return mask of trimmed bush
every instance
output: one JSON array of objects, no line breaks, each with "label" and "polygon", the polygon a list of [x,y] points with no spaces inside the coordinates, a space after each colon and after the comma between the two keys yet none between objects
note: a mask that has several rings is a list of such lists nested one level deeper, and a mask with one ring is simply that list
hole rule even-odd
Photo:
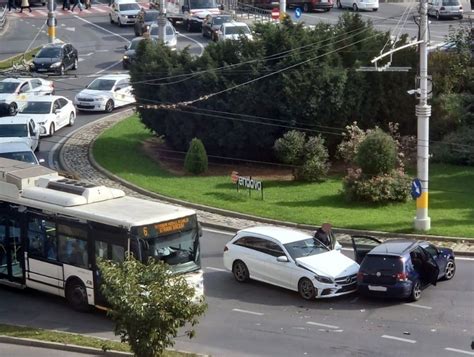
[{"label": "trimmed bush", "polygon": [[463,127],[445,136],[441,142],[434,144],[432,148],[433,154],[432,158],[434,162],[439,162],[458,165],[474,166],[474,128],[470,127]]},{"label": "trimmed bush", "polygon": [[297,165],[301,165],[303,158],[303,154],[306,137],[305,133],[293,130],[284,134],[282,138],[277,139],[274,144],[274,151],[278,159],[282,162],[286,164]]},{"label": "trimmed bush", "polygon": [[357,165],[361,168],[364,175],[373,176],[389,173],[396,168],[398,158],[397,149],[397,145],[392,137],[379,129],[377,129],[367,135],[365,139],[360,144],[355,159]]},{"label": "trimmed bush", "polygon": [[327,173],[329,169],[330,165],[328,161],[329,156],[328,151],[324,144],[325,144],[325,140],[319,135],[315,137],[309,137],[307,141],[304,146],[304,153],[305,159],[303,164],[298,170],[298,177],[303,180],[312,182],[321,180]]},{"label": "trimmed bush", "polygon": [[190,173],[195,174],[200,174],[206,172],[208,168],[208,159],[206,151],[204,146],[201,140],[197,138],[193,138],[191,142],[185,158],[184,165],[185,170]]},{"label": "trimmed bush", "polygon": [[364,175],[360,169],[354,170],[350,169],[347,176],[343,180],[343,190],[346,198],[350,201],[358,201],[375,203],[398,202],[406,202],[411,198],[410,193],[411,179],[405,175],[403,171],[399,170],[394,170],[388,173],[377,176],[368,177]]}]

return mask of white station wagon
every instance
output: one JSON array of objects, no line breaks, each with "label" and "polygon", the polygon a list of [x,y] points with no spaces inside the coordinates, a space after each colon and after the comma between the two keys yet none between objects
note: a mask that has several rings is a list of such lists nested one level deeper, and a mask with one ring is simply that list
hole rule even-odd
[{"label": "white station wagon", "polygon": [[83,90],[76,95],[74,99],[74,103],[79,111],[101,111],[112,112],[114,108],[123,106],[135,103],[135,98],[132,93],[132,87],[130,83],[130,75],[126,74],[112,74],[99,77],[93,81]]},{"label": "white station wagon", "polygon": [[299,292],[302,299],[311,300],[317,298],[328,298],[353,293],[357,288],[357,274],[360,266],[351,259],[345,256],[339,250],[331,250],[308,233],[286,228],[263,226],[259,226],[241,230],[225,245],[223,259],[224,265],[234,276],[238,282],[245,282],[250,278]]}]

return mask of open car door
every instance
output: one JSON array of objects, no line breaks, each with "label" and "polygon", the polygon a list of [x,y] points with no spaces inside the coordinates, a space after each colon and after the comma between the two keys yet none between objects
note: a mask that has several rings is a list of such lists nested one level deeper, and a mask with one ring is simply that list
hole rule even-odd
[{"label": "open car door", "polygon": [[439,267],[437,263],[434,259],[431,254],[429,254],[426,250],[421,247],[420,247],[423,251],[424,252],[423,261],[423,271],[425,274],[426,283],[429,283],[433,285],[436,285],[437,283],[440,271]]},{"label": "open car door", "polygon": [[371,250],[383,242],[371,236],[363,235],[352,235],[351,238],[353,246],[354,252],[354,258],[357,263],[360,264],[364,258]]}]

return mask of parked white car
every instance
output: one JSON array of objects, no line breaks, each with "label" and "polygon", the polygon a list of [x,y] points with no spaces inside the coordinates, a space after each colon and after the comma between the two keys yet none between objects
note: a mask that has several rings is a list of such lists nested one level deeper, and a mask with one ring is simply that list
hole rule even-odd
[{"label": "parked white car", "polygon": [[329,250],[326,246],[309,234],[296,230],[285,228],[266,226],[248,228],[240,231],[225,245],[223,258],[224,266],[231,271],[238,282],[245,282],[250,278],[299,292],[300,296],[308,301],[316,298],[328,298],[348,294],[356,291],[359,266],[355,261],[345,256],[338,250]]},{"label": "parked white car", "polygon": [[140,5],[136,2],[132,0],[126,0],[124,1],[115,1],[111,6],[111,10],[109,16],[111,24],[115,23],[121,27],[125,25],[133,25],[138,14],[141,9]]},{"label": "parked white car", "polygon": [[222,24],[220,28],[217,32],[217,41],[232,40],[237,40],[241,38],[241,37],[245,37],[249,40],[253,40],[253,36],[249,27],[246,23],[233,21],[231,22],[227,22]]},{"label": "parked white car", "polygon": [[76,110],[72,102],[67,98],[60,96],[49,96],[45,97],[38,97],[30,98],[20,106],[19,114],[15,117],[23,117],[32,118],[40,129],[40,136],[52,136],[58,130],[66,126],[71,126],[74,124],[76,116]]},{"label": "parked white car", "polygon": [[434,16],[438,21],[442,18],[454,18],[458,17],[459,19],[463,19],[463,7],[460,0],[428,0],[428,16]]},{"label": "parked white car", "polygon": [[0,157],[3,158],[20,161],[32,164],[37,166],[40,162],[44,162],[44,159],[38,160],[36,156],[29,146],[23,141],[13,141],[11,142],[3,142],[0,146]]},{"label": "parked white car", "polygon": [[39,150],[39,129],[32,118],[28,117],[9,116],[0,118],[0,146],[2,146],[7,142],[18,141],[22,141],[26,143],[29,148],[34,151]]},{"label": "parked white car", "polygon": [[26,99],[30,95],[49,95],[54,94],[54,83],[51,81],[38,78],[7,78],[0,81],[0,103],[4,103],[11,104],[13,110],[18,109],[18,102]]},{"label": "parked white car", "polygon": [[364,10],[371,11],[377,11],[379,7],[379,0],[337,0],[336,2],[337,6],[339,9],[346,8],[350,8],[354,11]]},{"label": "parked white car", "polygon": [[135,98],[132,93],[132,87],[130,83],[130,76],[127,74],[113,74],[100,77],[91,82],[87,87],[76,95],[73,102],[80,111],[101,111],[112,112],[114,108],[123,106],[135,103]]}]

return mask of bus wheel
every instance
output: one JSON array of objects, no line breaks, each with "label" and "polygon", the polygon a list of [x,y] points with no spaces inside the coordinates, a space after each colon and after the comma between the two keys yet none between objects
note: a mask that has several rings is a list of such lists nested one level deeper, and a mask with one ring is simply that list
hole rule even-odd
[{"label": "bus wheel", "polygon": [[87,292],[85,286],[81,282],[75,281],[71,281],[73,282],[68,283],[66,289],[66,298],[68,302],[74,310],[85,312],[90,310],[87,297]]}]

